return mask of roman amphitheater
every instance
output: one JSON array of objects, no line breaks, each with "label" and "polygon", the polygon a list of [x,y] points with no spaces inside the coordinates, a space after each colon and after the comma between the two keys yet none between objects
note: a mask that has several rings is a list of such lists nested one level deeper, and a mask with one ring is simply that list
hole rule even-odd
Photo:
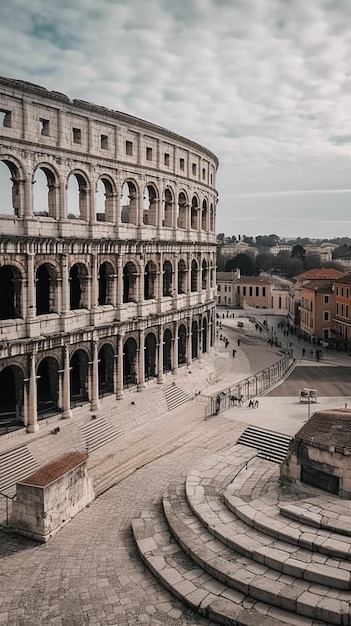
[{"label": "roman amphitheater", "polygon": [[215,330],[215,231],[217,158],[204,147],[143,120],[66,96],[26,82],[1,78],[0,129],[2,186],[0,256],[0,433],[23,428],[33,433],[51,416],[70,418],[78,406],[94,413],[108,395],[118,401],[131,389],[141,391],[148,385],[163,383],[166,376],[200,358],[213,346]]}]

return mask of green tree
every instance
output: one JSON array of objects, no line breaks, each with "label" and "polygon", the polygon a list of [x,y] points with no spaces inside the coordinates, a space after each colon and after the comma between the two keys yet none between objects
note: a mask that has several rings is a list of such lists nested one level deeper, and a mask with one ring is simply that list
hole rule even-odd
[{"label": "green tree", "polygon": [[257,275],[257,271],[254,260],[244,253],[240,253],[234,257],[227,262],[225,267],[225,271],[231,271],[237,269],[239,269],[242,275],[247,276]]}]

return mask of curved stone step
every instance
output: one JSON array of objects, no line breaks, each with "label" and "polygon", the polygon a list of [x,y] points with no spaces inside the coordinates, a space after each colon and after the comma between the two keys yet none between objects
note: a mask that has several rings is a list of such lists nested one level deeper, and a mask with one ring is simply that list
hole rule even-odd
[{"label": "curved stone step", "polygon": [[167,521],[172,533],[185,552],[203,569],[223,583],[246,595],[266,603],[303,616],[325,621],[328,624],[345,624],[349,616],[349,603],[351,595],[345,592],[337,592],[331,588],[320,584],[317,579],[313,584],[306,581],[297,580],[291,576],[280,574],[248,558],[243,558],[241,554],[224,547],[222,543],[214,538],[204,530],[200,521],[193,518],[193,514],[186,501],[185,493],[182,494],[180,488],[170,487],[163,499],[163,506]]},{"label": "curved stone step", "polygon": [[[154,511],[148,512],[144,511],[138,519],[133,520],[132,527],[135,540],[142,559],[158,580],[175,596],[200,614],[227,626],[285,626],[289,624],[293,626],[325,626],[326,622],[316,621],[310,617],[296,616],[284,610],[268,605],[261,601],[256,601],[218,581],[198,567],[194,563],[183,551],[180,546],[172,537],[170,532],[164,530],[164,524]],[[246,569],[242,568],[243,576]]]},{"label": "curved stone step", "polygon": [[278,504],[280,514],[301,523],[317,528],[321,528],[325,530],[344,535],[351,536],[351,509],[350,502],[344,500],[340,507],[340,500],[334,499],[330,501],[326,498],[316,498],[318,497],[291,503],[286,503]]},{"label": "curved stone step", "polygon": [[351,560],[351,537],[344,536],[321,529],[311,527],[288,519],[279,514],[279,510],[261,501],[254,500],[249,504],[237,496],[231,493],[224,493],[223,498],[226,505],[237,517],[253,528],[270,536],[276,538],[285,542],[293,544],[311,551],[315,551],[332,557],[347,560]]},{"label": "curved stone step", "polygon": [[185,481],[186,498],[190,508],[204,527],[215,537],[225,545],[244,556],[249,558],[278,572],[314,583],[326,585],[336,589],[345,590],[351,589],[351,563],[345,562],[298,547],[266,534],[254,530],[243,521],[237,518],[215,494],[211,493],[207,498],[206,485],[200,485],[200,477],[192,474],[190,479]]}]

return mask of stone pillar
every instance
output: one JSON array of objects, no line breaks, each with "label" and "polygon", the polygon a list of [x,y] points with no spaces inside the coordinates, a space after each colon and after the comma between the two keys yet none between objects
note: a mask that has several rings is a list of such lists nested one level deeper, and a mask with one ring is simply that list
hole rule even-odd
[{"label": "stone pillar", "polygon": [[116,301],[117,305],[118,306],[122,305],[123,301],[123,259],[121,254],[120,253],[117,257],[117,303]]},{"label": "stone pillar", "polygon": [[62,306],[61,311],[64,316],[69,310],[70,303],[69,284],[68,260],[67,254],[63,254],[61,258],[62,275],[61,292],[61,302]]},{"label": "stone pillar", "polygon": [[27,312],[27,320],[33,319],[36,315],[36,297],[35,284],[34,265],[34,261],[35,255],[32,253],[28,253],[27,258]]},{"label": "stone pillar", "polygon": [[66,220],[67,218],[67,198],[68,182],[65,177],[61,176],[59,178],[59,219],[62,220]]},{"label": "stone pillar", "polygon": [[186,338],[186,359],[187,365],[190,365],[192,361],[192,344],[191,340],[192,336],[191,332],[192,326],[192,318],[189,318],[188,322],[188,326]]},{"label": "stone pillar", "polygon": [[99,390],[98,367],[98,352],[97,341],[93,341],[93,359],[91,363],[90,362],[91,368],[91,410],[93,411],[98,410],[99,406]]},{"label": "stone pillar", "polygon": [[70,361],[69,348],[66,344],[63,349],[63,362],[64,366],[63,373],[62,398],[62,419],[72,418],[72,412],[70,406]]},{"label": "stone pillar", "polygon": [[139,332],[139,351],[137,363],[138,363],[138,372],[137,387],[138,391],[139,391],[145,388],[145,340],[145,334],[143,328]]},{"label": "stone pillar", "polygon": [[163,296],[163,254],[164,253],[160,252],[159,257],[158,278],[158,282],[157,287],[158,293],[156,293],[156,299],[159,301]]},{"label": "stone pillar", "polygon": [[189,253],[187,253],[187,287],[186,292],[188,295],[191,294],[191,260],[192,262],[191,254]]},{"label": "stone pillar", "polygon": [[118,334],[117,337],[117,380],[116,391],[117,399],[120,399],[124,397],[123,382],[123,335]]},{"label": "stone pillar", "polygon": [[177,298],[178,294],[178,263],[179,259],[177,254],[175,255],[174,256],[174,261],[173,265],[174,269],[172,280],[172,289],[173,297]]},{"label": "stone pillar", "polygon": [[159,328],[159,334],[158,355],[158,370],[157,383],[161,385],[164,381],[163,364],[163,324],[161,324]]},{"label": "stone pillar", "polygon": [[90,292],[91,296],[90,309],[96,309],[98,305],[98,277],[97,258],[97,254],[91,254],[91,288]]},{"label": "stone pillar", "polygon": [[176,336],[172,338],[172,344],[173,342],[172,351],[172,374],[176,374],[178,370],[178,336],[176,332]]},{"label": "stone pillar", "polygon": [[27,432],[32,433],[36,432],[39,428],[38,424],[37,415],[37,388],[36,367],[36,363],[35,354],[31,352],[29,359],[29,368],[28,401],[28,415]]}]

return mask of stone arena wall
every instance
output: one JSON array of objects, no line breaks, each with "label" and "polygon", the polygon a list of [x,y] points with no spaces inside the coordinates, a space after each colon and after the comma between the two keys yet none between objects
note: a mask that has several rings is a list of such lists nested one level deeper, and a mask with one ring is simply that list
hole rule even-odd
[{"label": "stone arena wall", "polygon": [[100,398],[107,393],[121,399],[127,387],[134,386],[141,391],[153,378],[162,383],[167,372],[174,372],[210,350],[214,338],[216,245],[215,236],[217,158],[207,149],[172,132],[137,118],[65,96],[22,81],[0,78],[0,150],[2,198],[0,202],[0,386],[5,392],[0,400],[0,432],[25,425],[29,431],[37,430],[40,419],[52,415],[71,417],[76,404],[87,403],[92,411],[98,410]]}]

